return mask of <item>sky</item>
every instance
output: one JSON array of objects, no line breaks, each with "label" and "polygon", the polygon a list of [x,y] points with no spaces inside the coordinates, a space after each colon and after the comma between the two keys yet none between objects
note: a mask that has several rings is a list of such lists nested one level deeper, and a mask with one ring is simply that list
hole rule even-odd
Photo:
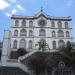
[{"label": "sky", "polygon": [[0,0],[0,40],[2,41],[3,40],[4,30],[10,30],[11,24],[11,16],[14,15],[20,15],[29,16],[33,16],[38,13],[41,9],[41,5],[43,7],[43,11],[48,15],[53,16],[59,16],[64,17],[62,16],[68,17],[66,16],[71,16],[72,20],[72,26],[73,30],[72,28],[72,33],[74,40],[72,41],[75,41],[75,33],[74,35],[75,29],[75,0]]}]

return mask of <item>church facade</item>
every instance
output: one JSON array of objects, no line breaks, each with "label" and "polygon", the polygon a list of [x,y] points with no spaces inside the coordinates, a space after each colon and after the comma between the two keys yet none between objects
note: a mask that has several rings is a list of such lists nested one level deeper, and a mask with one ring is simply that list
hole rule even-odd
[{"label": "church facade", "polygon": [[50,16],[45,13],[42,11],[37,14],[33,16],[17,16],[13,15],[11,18],[12,22],[11,31],[11,50],[15,50],[15,51],[19,48],[24,48],[28,50],[29,51],[36,50],[37,48],[35,45],[39,42],[43,40],[46,41],[46,42],[48,45],[51,51],[61,46],[66,44],[67,41],[72,41],[72,36],[71,32],[72,30],[72,26],[71,21],[72,21],[71,17],[60,17]]}]

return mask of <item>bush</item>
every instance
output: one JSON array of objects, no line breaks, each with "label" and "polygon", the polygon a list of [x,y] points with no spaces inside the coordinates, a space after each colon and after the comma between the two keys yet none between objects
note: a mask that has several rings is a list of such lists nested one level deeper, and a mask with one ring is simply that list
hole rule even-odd
[{"label": "bush", "polygon": [[19,48],[17,52],[18,53],[18,57],[21,56],[25,55],[27,53],[26,49],[22,48]]}]

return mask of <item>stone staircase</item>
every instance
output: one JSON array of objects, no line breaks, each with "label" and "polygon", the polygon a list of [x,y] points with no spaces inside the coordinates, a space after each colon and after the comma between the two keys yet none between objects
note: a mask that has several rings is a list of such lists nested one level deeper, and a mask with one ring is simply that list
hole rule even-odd
[{"label": "stone staircase", "polygon": [[25,65],[27,64],[24,64],[21,62],[22,60],[27,61],[25,59],[29,57],[35,53],[39,51],[35,50],[31,52],[30,52],[23,56],[20,56],[18,59],[19,67],[24,71],[30,74],[32,72],[29,71],[27,66]]},{"label": "stone staircase", "polygon": [[31,52],[30,52],[23,56],[21,56],[17,59],[19,60],[15,62],[12,61],[11,63],[9,60],[7,62],[1,63],[0,61],[0,66],[3,67],[15,67],[19,68],[25,72],[29,73],[30,75],[30,71],[29,71],[27,66],[25,65],[27,64],[24,64],[20,61],[24,60],[32,55],[37,52],[39,51],[35,50]]},{"label": "stone staircase", "polygon": [[20,61],[25,59],[32,55],[33,54],[39,51],[37,50],[33,50],[35,51],[30,52],[23,56],[21,56],[18,58],[18,62],[20,62]]},{"label": "stone staircase", "polygon": [[19,63],[19,68],[26,72],[30,74],[30,72],[27,67],[27,66],[21,63]]}]

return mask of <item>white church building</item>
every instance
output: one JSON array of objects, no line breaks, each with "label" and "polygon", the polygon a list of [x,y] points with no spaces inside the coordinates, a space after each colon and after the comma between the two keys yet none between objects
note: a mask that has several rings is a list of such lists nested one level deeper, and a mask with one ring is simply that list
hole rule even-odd
[{"label": "white church building", "polygon": [[46,42],[49,46],[50,50],[56,49],[57,48],[64,44],[66,44],[67,41],[72,41],[72,36],[71,32],[72,30],[72,26],[71,21],[72,21],[71,17],[62,17],[50,16],[45,13],[42,11],[37,14],[33,16],[19,16],[13,15],[11,18],[12,23],[11,26],[11,30],[9,31],[10,33],[10,40],[11,44],[10,42],[11,46],[10,47],[11,51],[15,51],[19,48],[24,48],[28,50],[29,51],[35,50],[37,49],[35,45],[36,44],[40,41],[45,40]]},{"label": "white church building", "polygon": [[[35,52],[32,51],[37,51],[38,49],[38,47],[36,45],[37,43],[42,41],[42,40],[46,41],[47,45],[48,43],[49,50],[47,48],[47,51],[50,51],[52,52],[56,50],[56,48],[58,48],[67,43],[67,41],[71,41],[72,43],[72,20],[70,16],[66,17],[50,16],[45,13],[42,11],[40,11],[40,12],[33,16],[26,16],[12,15],[11,20],[11,26],[10,30],[6,30],[4,33],[3,44],[3,49],[1,59],[3,65],[6,65],[11,66],[11,64],[6,63],[10,58],[11,52],[13,53],[13,57],[14,55],[17,51],[20,48],[24,48],[28,51],[31,51],[31,53],[30,55]],[[17,64],[13,63],[12,64],[13,66],[17,66],[18,62]],[[20,67],[23,69],[24,67],[21,65]],[[25,58],[24,56],[22,59]]]}]

